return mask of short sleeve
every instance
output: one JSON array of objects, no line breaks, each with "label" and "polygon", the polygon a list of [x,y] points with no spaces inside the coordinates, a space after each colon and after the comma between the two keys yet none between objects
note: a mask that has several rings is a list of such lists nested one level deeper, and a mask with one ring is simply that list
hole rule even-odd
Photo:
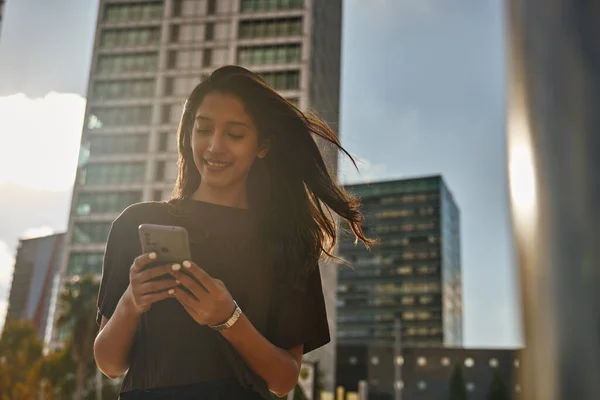
[{"label": "short sleeve", "polygon": [[284,349],[289,349],[304,344],[304,354],[331,342],[320,272],[318,264],[307,277],[304,290],[295,289],[279,290],[273,294],[271,301],[271,309],[268,322],[267,337],[274,345]]},{"label": "short sleeve", "polygon": [[97,322],[99,326],[104,315],[107,318],[111,318],[116,308],[119,301],[129,284],[129,273],[130,267],[135,257],[132,248],[131,238],[129,232],[128,225],[125,221],[125,217],[122,213],[112,224],[106,246],[103,260],[102,275],[97,304]]}]

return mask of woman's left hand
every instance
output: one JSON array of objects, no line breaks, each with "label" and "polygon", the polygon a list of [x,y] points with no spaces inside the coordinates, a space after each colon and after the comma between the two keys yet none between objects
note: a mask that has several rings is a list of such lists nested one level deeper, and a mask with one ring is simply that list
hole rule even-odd
[{"label": "woman's left hand", "polygon": [[179,281],[179,285],[183,286],[189,290],[191,294],[182,289],[176,289],[172,296],[177,299],[188,313],[198,324],[205,325],[217,325],[226,321],[233,314],[235,307],[234,302],[232,297],[222,281],[213,278],[196,264],[189,261],[184,261],[181,269],[173,270],[171,274]]}]

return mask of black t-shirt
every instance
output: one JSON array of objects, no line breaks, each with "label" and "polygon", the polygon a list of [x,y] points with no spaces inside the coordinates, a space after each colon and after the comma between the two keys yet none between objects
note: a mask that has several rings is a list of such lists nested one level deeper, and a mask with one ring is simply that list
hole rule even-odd
[{"label": "black t-shirt", "polygon": [[[113,222],[105,251],[102,280],[98,300],[98,323],[102,316],[110,318],[129,283],[129,270],[135,257],[142,253],[137,227],[143,223],[182,226],[188,230],[192,260],[214,278],[221,279],[244,313],[258,331],[277,347],[287,349],[303,344],[305,353],[327,344],[330,337],[317,259],[315,269],[307,276],[303,291],[282,286],[275,279],[275,268],[282,267],[275,264],[264,249],[264,244],[251,211],[194,200],[175,200],[171,202],[146,202],[130,206]],[[244,387],[260,393],[268,399],[269,393],[265,382],[246,366],[241,357],[222,335],[194,321],[176,300],[169,298],[153,305],[150,310],[142,315],[135,337],[130,356],[130,366],[123,383],[122,392],[187,385],[207,381],[234,378]]]}]

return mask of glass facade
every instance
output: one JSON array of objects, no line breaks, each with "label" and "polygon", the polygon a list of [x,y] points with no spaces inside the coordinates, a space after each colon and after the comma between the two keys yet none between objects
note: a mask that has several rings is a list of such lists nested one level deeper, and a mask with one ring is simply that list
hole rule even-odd
[{"label": "glass facade", "polygon": [[[462,335],[456,324],[449,331],[445,306],[448,294],[444,269],[448,268],[447,251],[453,251],[452,268],[460,274],[460,259],[457,255],[458,233],[443,229],[445,218],[458,223],[458,208],[445,208],[444,201],[454,203],[440,176],[417,179],[347,186],[348,190],[362,199],[365,216],[363,228],[369,236],[379,240],[379,244],[370,251],[354,245],[352,237],[346,234],[341,236],[339,250],[341,256],[351,264],[353,268],[343,267],[339,271],[338,294],[338,341],[342,344],[369,344],[393,345],[395,339],[394,318],[401,318],[402,344],[408,346],[441,346]],[[462,314],[461,309],[455,306],[454,314]]]},{"label": "glass facade", "polygon": [[300,89],[300,71],[296,70],[291,71],[267,72],[260,75],[265,80],[268,85],[277,90],[296,90]]},{"label": "glass facade", "polygon": [[103,18],[105,22],[142,21],[159,20],[163,15],[163,1],[148,1],[146,2],[135,2],[127,3],[107,4],[104,9]]},{"label": "glass facade", "polygon": [[79,184],[84,185],[114,184],[137,183],[143,183],[145,175],[145,162],[120,162],[118,163],[100,163],[96,164],[92,163],[88,164],[79,176]]},{"label": "glass facade", "polygon": [[81,275],[91,272],[101,274],[102,270],[102,265],[104,253],[100,252],[87,253],[85,252],[73,252],[70,256],[67,267],[67,272],[68,276]]},{"label": "glass facade", "polygon": [[253,20],[241,21],[239,24],[239,39],[266,37],[289,36],[302,34],[302,19],[298,17],[296,18],[275,19],[259,20]]},{"label": "glass facade", "polygon": [[131,191],[123,192],[117,191],[119,192],[82,193],[78,196],[75,207],[75,211],[77,215],[88,215],[94,213],[118,213],[120,212],[130,205],[141,201],[142,195],[142,191]]},{"label": "glass facade", "polygon": [[74,224],[72,242],[75,244],[105,243],[108,238],[109,230],[110,232],[111,222],[80,222]]},{"label": "glass facade", "polygon": [[240,11],[244,13],[247,12],[264,12],[286,10],[297,9],[301,9],[304,5],[304,0],[241,0],[240,5]]},{"label": "glass facade", "polygon": [[140,46],[154,45],[160,42],[160,27],[152,27],[150,28],[111,29],[103,31],[100,38],[100,47],[105,48],[119,47]]},{"label": "glass facade", "polygon": [[301,44],[283,44],[281,45],[253,46],[254,47],[240,47],[238,50],[238,63],[244,65],[278,64],[293,63],[297,63],[301,61]]}]

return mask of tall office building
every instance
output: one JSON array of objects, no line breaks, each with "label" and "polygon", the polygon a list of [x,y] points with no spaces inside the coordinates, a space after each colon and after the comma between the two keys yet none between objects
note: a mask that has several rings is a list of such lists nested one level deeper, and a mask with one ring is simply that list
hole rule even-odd
[{"label": "tall office building", "polygon": [[17,252],[10,292],[6,320],[27,320],[32,321],[38,333],[39,339],[44,339],[49,327],[49,311],[51,307],[51,302],[53,283],[58,274],[58,268],[65,234],[56,234],[49,236],[24,240],[20,240]]},{"label": "tall office building", "polygon": [[[63,268],[64,277],[87,271],[100,273],[104,248],[111,222],[127,206],[135,202],[164,199],[169,196],[175,180],[177,152],[176,133],[183,101],[196,84],[217,67],[228,64],[238,64],[254,70],[285,97],[303,109],[313,108],[337,131],[338,124],[341,38],[341,0],[100,0],[91,71],[89,80],[85,123],[82,134],[80,162],[72,202]],[[335,339],[335,293],[337,270],[324,267],[323,278],[332,332]],[[319,358],[329,378],[326,383],[333,385],[335,342],[310,356]],[[324,149],[333,172],[337,167],[337,160],[330,151]],[[54,344],[61,339],[55,336]]]},{"label": "tall office building", "polygon": [[0,33],[2,29],[2,26],[4,14],[4,10],[5,0],[0,0]]},{"label": "tall office building", "polygon": [[350,345],[368,344],[393,347],[398,331],[394,323],[396,318],[400,319],[401,346],[462,346],[462,312],[459,211],[451,194],[440,175],[423,178],[354,185],[347,186],[348,190],[363,199],[365,218],[365,227],[368,234],[381,242],[370,252],[356,246],[347,238],[341,240],[340,255],[354,266],[354,270],[342,267],[339,272],[338,293],[338,343]]}]

